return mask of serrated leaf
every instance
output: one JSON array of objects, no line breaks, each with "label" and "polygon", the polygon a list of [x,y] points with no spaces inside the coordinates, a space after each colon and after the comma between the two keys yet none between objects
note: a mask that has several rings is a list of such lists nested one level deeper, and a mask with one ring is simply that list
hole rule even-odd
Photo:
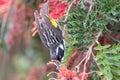
[{"label": "serrated leaf", "polygon": [[101,46],[99,45],[101,44],[97,44],[100,46],[94,48],[96,50],[104,50],[110,47],[110,45]]},{"label": "serrated leaf", "polygon": [[114,74],[120,76],[120,68],[116,68],[111,70],[113,71],[111,72],[116,73]]},{"label": "serrated leaf", "polygon": [[96,62],[97,60],[105,58],[104,57],[104,55],[99,52],[98,52],[96,57],[95,55],[95,57]]},{"label": "serrated leaf", "polygon": [[102,50],[104,50],[110,47],[112,45],[104,45],[106,46],[102,46]]},{"label": "serrated leaf", "polygon": [[[106,73],[106,77],[107,75],[110,80],[111,80],[115,78],[114,74],[115,75],[119,75],[120,67],[120,53],[118,51],[118,47],[120,47],[118,43],[118,45],[114,45],[110,48],[109,49],[110,45],[105,46],[101,46],[100,44],[96,47],[100,46],[99,47],[101,50],[100,49],[95,57],[95,60],[97,60],[97,66],[98,64],[101,69],[99,70],[104,73],[105,75]],[[117,69],[118,71],[115,73],[115,72]]]},{"label": "serrated leaf", "polygon": [[110,58],[110,55],[107,59],[111,61],[111,60],[114,61],[120,61],[120,55],[116,55],[112,56]]},{"label": "serrated leaf", "polygon": [[114,61],[109,63],[111,66],[116,66],[117,68],[120,67],[120,61],[116,61],[118,62]]}]

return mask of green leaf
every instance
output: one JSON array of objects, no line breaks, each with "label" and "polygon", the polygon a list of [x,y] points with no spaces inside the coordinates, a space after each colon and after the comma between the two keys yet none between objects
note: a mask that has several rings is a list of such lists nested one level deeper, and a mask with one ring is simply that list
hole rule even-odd
[{"label": "green leaf", "polygon": [[110,45],[102,46],[99,44],[98,43],[97,50],[99,49],[99,52],[98,50],[97,54],[94,59],[95,59],[96,62],[100,69],[100,73],[101,71],[104,75],[105,74],[104,78],[103,78],[104,80],[105,76],[107,76],[108,79],[113,80],[117,78],[115,77],[119,77],[120,73],[120,51],[119,53],[120,49],[119,51],[120,44],[115,45],[114,44],[111,48]]},{"label": "green leaf", "polygon": [[110,47],[110,45],[101,46],[100,42],[99,44],[98,42],[98,46],[93,49],[98,50],[104,50]]}]

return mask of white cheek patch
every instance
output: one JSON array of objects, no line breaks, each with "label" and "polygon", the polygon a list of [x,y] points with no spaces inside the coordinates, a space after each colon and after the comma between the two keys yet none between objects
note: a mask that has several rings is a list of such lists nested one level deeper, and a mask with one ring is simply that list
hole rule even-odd
[{"label": "white cheek patch", "polygon": [[60,44],[56,49],[56,55],[58,55],[58,50],[60,47],[63,51],[64,49],[64,48],[63,44]]},{"label": "white cheek patch", "polygon": [[59,46],[63,51],[64,49],[64,48],[63,44],[60,44]]},{"label": "white cheek patch", "polygon": [[64,60],[64,56],[61,60],[62,62]]},{"label": "white cheek patch", "polygon": [[50,45],[48,41],[48,39],[45,33],[43,33],[44,36],[47,42],[48,47],[50,47]]},{"label": "white cheek patch", "polygon": [[58,48],[60,47],[57,47],[56,50],[56,55],[58,55]]}]

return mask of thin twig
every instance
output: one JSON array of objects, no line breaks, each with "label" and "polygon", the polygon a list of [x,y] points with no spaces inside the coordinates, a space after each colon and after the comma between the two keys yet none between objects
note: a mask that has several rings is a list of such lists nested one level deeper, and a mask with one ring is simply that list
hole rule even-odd
[{"label": "thin twig", "polygon": [[51,72],[50,72],[46,75],[49,76],[52,74],[56,74],[57,76],[58,73],[53,71]]},{"label": "thin twig", "polygon": [[50,78],[47,80],[59,80],[55,78],[54,78]]},{"label": "thin twig", "polygon": [[87,54],[80,62],[75,68],[77,69],[77,73],[79,73],[79,69],[82,63],[86,60],[87,56]]},{"label": "thin twig", "polygon": [[77,0],[73,0],[70,4],[66,12],[65,21],[67,20],[69,13],[70,10],[72,6],[75,2]]},{"label": "thin twig", "polygon": [[[91,9],[92,9],[92,5],[90,5],[88,12],[84,25],[85,28],[87,26],[85,25],[87,22],[89,18],[88,19]],[[88,56],[86,54],[86,57],[76,66],[78,67],[79,66],[80,68],[81,63],[85,60],[86,60]],[[92,2],[92,1],[91,0],[91,2]]]},{"label": "thin twig", "polygon": [[[80,70],[79,69],[81,65],[82,62],[83,64],[83,60],[84,62],[85,60],[83,73],[82,80],[84,80],[84,74],[86,69],[86,65],[88,61],[89,60],[91,55],[93,52],[92,53],[93,46],[94,46],[96,42],[98,42],[99,37],[102,35],[102,30],[100,30],[97,35],[95,41],[93,41],[93,43],[89,48],[86,54],[87,54],[85,58],[83,58],[81,62],[76,66],[77,69]],[[77,72],[78,72],[78,71],[77,71]]]},{"label": "thin twig", "polygon": [[102,37],[102,31],[104,30],[100,30],[97,35],[96,38],[95,42],[99,43],[98,42],[98,40],[101,35]]},{"label": "thin twig", "polygon": [[[90,13],[92,9],[92,4],[93,4],[92,0],[88,2],[91,2],[87,15],[84,23],[83,24],[84,28],[86,28],[87,22],[88,22]],[[84,0],[86,1],[88,0]]]},{"label": "thin twig", "polygon": [[88,74],[97,73],[99,71],[91,71],[89,72],[88,73]]},{"label": "thin twig", "polygon": [[88,57],[85,62],[84,66],[83,77],[82,75],[82,80],[84,80],[84,74],[86,69],[86,65],[88,61],[89,60],[91,55],[93,52],[92,51],[93,47],[95,44],[96,41],[97,43],[99,38],[102,34],[102,30],[100,30],[96,37],[96,40],[92,42],[94,43],[90,46],[88,51],[87,52]]},{"label": "thin twig", "polygon": [[[73,0],[70,4],[66,12],[64,21],[66,21],[69,15],[69,12],[72,6],[75,2],[77,0]],[[65,36],[66,32],[66,24],[65,24],[63,29],[64,33],[63,35]]]},{"label": "thin twig", "polygon": [[83,73],[82,80],[84,80],[84,75],[85,77],[84,73],[86,72],[86,65],[90,58],[92,51],[92,49],[94,45],[93,43],[89,48],[89,49],[86,54],[87,54],[87,56],[86,60],[84,64],[84,68]]},{"label": "thin twig", "polygon": [[52,60],[46,64],[52,64],[56,66],[59,72],[60,68],[60,62],[56,60]]},{"label": "thin twig", "polygon": [[113,36],[109,36],[113,39],[113,41],[120,43],[120,40],[113,37]]}]

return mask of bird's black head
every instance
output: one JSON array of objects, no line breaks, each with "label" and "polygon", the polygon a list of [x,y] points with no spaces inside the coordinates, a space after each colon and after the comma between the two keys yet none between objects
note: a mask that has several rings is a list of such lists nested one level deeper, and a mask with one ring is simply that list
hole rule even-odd
[{"label": "bird's black head", "polygon": [[63,60],[64,54],[64,45],[62,44],[60,44],[55,48],[50,49],[51,60],[52,59],[57,60],[61,62],[62,58]]},{"label": "bird's black head", "polygon": [[64,49],[63,49],[60,47],[58,47],[58,54],[57,52],[58,56],[57,54],[57,60],[61,61],[63,59],[64,55]]}]

